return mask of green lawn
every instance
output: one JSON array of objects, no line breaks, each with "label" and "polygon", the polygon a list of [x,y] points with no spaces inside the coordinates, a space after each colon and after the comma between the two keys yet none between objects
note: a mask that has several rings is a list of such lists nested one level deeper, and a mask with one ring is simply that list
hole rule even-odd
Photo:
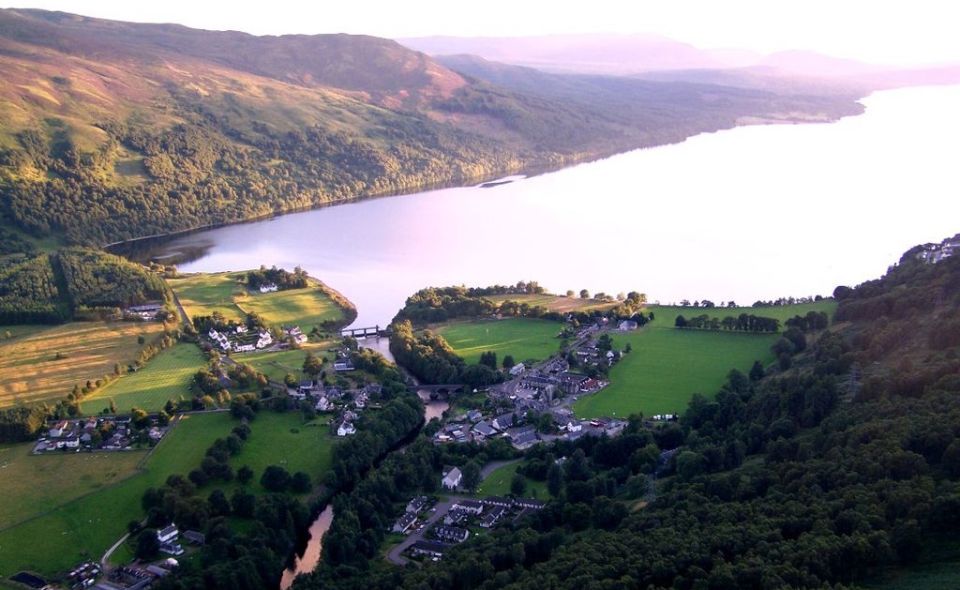
[{"label": "green lawn", "polygon": [[196,274],[167,280],[190,317],[210,315],[218,310],[228,320],[243,321],[247,313],[257,312],[272,326],[297,325],[306,333],[328,320],[338,321],[344,318],[344,313],[328,294],[315,281],[310,287],[263,294],[249,291],[245,284],[246,272]]},{"label": "green lawn", "polygon": [[[200,464],[206,450],[216,438],[225,436],[236,423],[227,412],[211,414],[186,416],[160,444],[145,463],[143,472],[93,494],[63,504],[32,520],[0,531],[0,575],[6,577],[24,568],[49,576],[64,571],[85,558],[99,559],[103,552],[124,534],[128,521],[142,518],[141,497],[147,488],[161,485],[169,475],[176,473],[185,474]],[[66,467],[57,477],[69,478],[72,470]],[[82,453],[73,456],[79,461],[85,458]],[[4,502],[10,502],[10,497],[4,497]]]},{"label": "green lawn", "polygon": [[98,391],[81,404],[82,411],[87,414],[95,414],[108,407],[111,399],[115,402],[118,412],[128,412],[134,406],[150,411],[160,409],[169,399],[189,398],[193,395],[190,389],[195,373],[206,365],[206,361],[198,347],[191,343],[180,343],[161,352],[136,373],[126,375]]},{"label": "green lawn", "polygon": [[545,294],[525,294],[493,295],[486,298],[496,303],[511,301],[527,304],[531,306],[540,306],[552,311],[564,313],[576,311],[589,311],[597,309],[604,310],[615,306],[620,302],[605,302],[592,299],[585,299],[577,297],[570,297],[543,293]]},{"label": "green lawn", "polygon": [[98,490],[134,475],[138,464],[147,455],[143,450],[119,453],[92,453],[58,452],[37,456],[31,454],[34,443],[0,445],[0,496],[3,500],[0,504],[0,530],[52,509],[70,500]]},{"label": "green lawn", "polygon": [[450,323],[438,327],[435,331],[444,337],[457,354],[472,364],[478,362],[482,352],[496,351],[498,363],[502,362],[505,355],[512,355],[517,363],[530,359],[542,360],[557,352],[561,341],[557,336],[564,326],[560,323],[546,320],[519,318],[510,318],[501,320],[486,320]]},{"label": "green lawn", "polygon": [[[258,481],[264,470],[271,465],[279,465],[292,474],[301,470],[310,476],[315,485],[319,483],[329,469],[332,461],[332,449],[336,439],[326,425],[328,418],[323,417],[306,425],[299,412],[277,413],[263,409],[250,424],[252,433],[239,455],[231,459],[231,465],[236,469],[246,464],[254,470],[253,492],[264,492]],[[236,485],[223,488],[229,493]]]},{"label": "green lawn", "polygon": [[[482,496],[504,496],[511,493],[511,481],[518,468],[522,465],[522,462],[517,462],[500,467],[493,471],[481,484],[477,490],[477,495]],[[527,487],[524,497],[533,497],[541,499],[547,499],[550,495],[547,489],[546,482],[540,482],[527,478]]]},{"label": "green lawn", "polygon": [[650,306],[647,311],[654,311],[656,320],[643,329],[628,333],[613,333],[615,347],[622,348],[629,342],[634,350],[611,369],[609,379],[611,384],[597,394],[583,397],[575,403],[574,408],[578,416],[586,418],[609,416],[623,417],[639,411],[647,416],[663,413],[681,413],[694,393],[713,396],[723,383],[730,370],[736,368],[746,372],[756,359],[766,364],[775,360],[769,348],[779,336],[771,334],[763,335],[738,333],[678,330],[673,327],[677,314],[691,316],[705,313],[719,317],[748,313],[785,320],[812,310],[832,312],[836,306],[833,300],[811,304],[763,308],[702,309]]},{"label": "green lawn", "polygon": [[304,360],[308,351],[312,351],[316,356],[325,356],[331,361],[334,354],[326,352],[331,348],[333,342],[328,342],[316,344],[311,343],[304,346],[300,349],[277,352],[254,352],[239,354],[233,357],[239,362],[249,364],[266,375],[270,379],[277,381],[282,381],[287,373],[292,373],[300,379]]}]

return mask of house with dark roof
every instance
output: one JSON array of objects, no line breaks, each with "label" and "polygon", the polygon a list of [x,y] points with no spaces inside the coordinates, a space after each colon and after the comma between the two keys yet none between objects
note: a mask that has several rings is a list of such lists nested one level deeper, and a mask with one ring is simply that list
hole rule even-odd
[{"label": "house with dark roof", "polygon": [[488,496],[480,499],[481,503],[488,507],[496,507],[509,508],[513,506],[513,501],[509,498],[498,496]]},{"label": "house with dark roof", "polygon": [[481,520],[480,526],[484,528],[492,528],[502,517],[507,512],[507,508],[500,506],[493,506],[484,516]]},{"label": "house with dark roof", "polygon": [[513,501],[514,506],[520,507],[526,509],[539,510],[545,507],[546,503],[540,500],[529,498],[518,498]]},{"label": "house with dark roof", "polygon": [[475,500],[466,499],[457,501],[450,509],[459,509],[474,515],[480,515],[483,511],[483,504]]},{"label": "house with dark roof", "polygon": [[510,439],[512,445],[518,448],[524,448],[530,446],[538,441],[536,430],[534,426],[525,426],[508,430],[507,435]]},{"label": "house with dark roof", "polygon": [[406,512],[416,514],[420,512],[427,506],[429,502],[429,497],[422,495],[415,497],[409,501],[406,507]]},{"label": "house with dark roof", "polygon": [[496,435],[497,431],[491,424],[485,421],[481,421],[474,425],[472,431],[475,436],[481,437],[485,439]]},{"label": "house with dark roof", "polygon": [[442,525],[434,526],[433,533],[440,541],[448,543],[461,543],[467,540],[471,533],[465,528],[454,526]]},{"label": "house with dark roof", "polygon": [[410,548],[410,552],[413,556],[420,557],[426,557],[440,560],[449,546],[443,543],[422,540],[414,543]]},{"label": "house with dark roof", "polygon": [[417,519],[416,513],[406,512],[398,518],[391,529],[395,533],[406,533],[413,525]]}]

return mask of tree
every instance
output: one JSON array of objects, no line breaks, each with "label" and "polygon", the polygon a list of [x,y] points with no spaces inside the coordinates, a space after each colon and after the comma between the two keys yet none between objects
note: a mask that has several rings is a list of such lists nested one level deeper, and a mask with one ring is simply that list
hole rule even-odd
[{"label": "tree", "polygon": [[497,369],[497,356],[495,351],[486,351],[481,354],[479,362],[482,365],[484,365],[493,369]]},{"label": "tree", "polygon": [[479,486],[481,479],[481,469],[479,464],[475,460],[471,460],[466,463],[462,469],[462,484],[464,488],[472,492]]},{"label": "tree", "polygon": [[554,463],[549,467],[547,474],[547,485],[548,491],[552,496],[557,497],[559,496],[562,490],[563,482],[563,474],[562,470],[558,464]]},{"label": "tree", "polygon": [[590,294],[588,290],[586,289],[582,289],[579,294],[581,299],[588,299],[590,298]]},{"label": "tree", "polygon": [[511,493],[516,496],[523,496],[527,488],[526,478],[521,473],[514,473],[514,474],[511,480],[510,489]]},{"label": "tree", "polygon": [[650,488],[650,480],[645,474],[639,474],[630,477],[627,481],[626,486],[626,492],[629,499],[638,499],[644,497],[648,492]]},{"label": "tree", "polygon": [[246,485],[252,480],[254,476],[254,472],[248,465],[244,465],[238,470],[236,475],[237,479],[241,484]]},{"label": "tree", "polygon": [[516,364],[513,356],[508,354],[503,357],[502,365],[504,369],[509,370]]},{"label": "tree", "polygon": [[309,475],[301,471],[297,471],[292,477],[290,484],[290,489],[295,493],[306,493],[310,491],[312,487],[312,483]]},{"label": "tree", "polygon": [[208,504],[210,508],[210,514],[214,516],[228,516],[231,512],[231,505],[223,491],[219,489],[217,489],[212,492],[208,498]]},{"label": "tree", "polygon": [[256,497],[251,493],[245,491],[241,488],[237,488],[231,497],[231,504],[234,515],[247,518],[252,517],[254,513],[256,502]]},{"label": "tree", "polygon": [[156,530],[152,529],[146,529],[141,532],[137,538],[137,544],[135,554],[138,559],[151,559],[157,556],[159,552],[160,546]]},{"label": "tree", "polygon": [[678,328],[686,328],[688,324],[687,320],[686,319],[683,315],[678,315],[675,320],[675,327]]},{"label": "tree", "polygon": [[751,381],[758,381],[765,376],[765,370],[763,364],[759,361],[755,361],[752,366],[749,373],[749,377]]},{"label": "tree", "polygon": [[290,483],[290,475],[283,467],[272,465],[266,468],[260,480],[261,485],[269,491],[280,492],[285,491]]},{"label": "tree", "polygon": [[323,359],[314,354],[312,351],[308,351],[304,360],[303,366],[303,370],[307,375],[316,376],[321,372],[323,367]]},{"label": "tree", "polygon": [[573,290],[568,289],[565,294],[566,297],[573,297],[575,294]]}]

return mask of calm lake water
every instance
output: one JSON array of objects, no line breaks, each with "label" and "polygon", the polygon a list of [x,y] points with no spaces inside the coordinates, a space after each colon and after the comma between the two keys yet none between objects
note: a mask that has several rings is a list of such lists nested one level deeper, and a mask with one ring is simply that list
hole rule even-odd
[{"label": "calm lake water", "polygon": [[359,308],[356,326],[386,325],[409,295],[424,286],[483,285],[535,279],[554,292],[585,288],[614,294],[631,290],[645,291],[653,302],[705,299],[749,304],[758,299],[831,293],[837,284],[853,284],[878,276],[908,248],[920,242],[936,241],[960,231],[960,167],[955,163],[960,141],[960,87],[930,87],[881,92],[864,99],[867,113],[832,124],[756,126],[697,136],[680,144],[636,151],[493,187],[452,188],[359,202],[187,235],[164,246],[167,253],[200,247],[202,256],[179,267],[185,272],[236,270],[266,265],[301,266],[350,298]]}]

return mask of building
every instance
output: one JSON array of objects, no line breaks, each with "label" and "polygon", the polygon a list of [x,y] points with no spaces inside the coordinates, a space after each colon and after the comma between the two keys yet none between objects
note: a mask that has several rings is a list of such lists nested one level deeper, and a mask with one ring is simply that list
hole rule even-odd
[{"label": "building", "polygon": [[355,370],[355,368],[352,363],[349,359],[342,359],[334,361],[334,370],[338,372],[347,372]]},{"label": "building", "polygon": [[496,435],[498,433],[489,422],[481,421],[474,425],[472,431],[476,437],[485,439]]},{"label": "building", "polygon": [[442,480],[442,486],[444,489],[453,490],[460,486],[462,479],[462,473],[460,469],[456,467],[453,467],[448,470],[445,468]]},{"label": "building", "polygon": [[404,534],[413,526],[417,519],[416,513],[410,512],[406,512],[398,518],[391,529],[395,533]]},{"label": "building", "polygon": [[345,421],[340,423],[337,429],[337,436],[342,437],[349,436],[355,434],[356,430],[352,423]]},{"label": "building", "polygon": [[422,511],[429,503],[429,498],[426,496],[420,495],[422,496],[417,496],[412,499],[408,503],[406,507],[406,512],[416,514]]},{"label": "building", "polygon": [[434,526],[433,533],[440,541],[447,543],[461,543],[467,540],[471,533],[465,528],[454,526],[442,525]]},{"label": "building", "polygon": [[292,327],[285,327],[284,332],[287,337],[291,339],[297,344],[303,344],[308,341],[308,337],[302,331],[299,326],[294,326]]},{"label": "building", "polygon": [[468,513],[458,508],[451,508],[444,516],[443,522],[447,525],[455,525],[467,523],[471,515]]},{"label": "building", "polygon": [[566,372],[568,373],[562,373],[559,378],[559,388],[563,393],[570,394],[575,394],[580,392],[589,378],[585,375]]},{"label": "building", "polygon": [[200,532],[192,530],[188,530],[183,533],[183,537],[189,542],[195,545],[205,545],[205,535]]},{"label": "building", "polygon": [[485,514],[480,523],[480,526],[484,528],[492,528],[507,511],[507,508],[500,506],[494,506]]},{"label": "building", "polygon": [[516,377],[522,375],[525,370],[525,365],[522,363],[518,363],[509,369],[509,373],[511,376]]},{"label": "building", "polygon": [[504,431],[512,427],[515,422],[515,413],[511,412],[498,416],[493,419],[492,426],[498,430]]},{"label": "building", "polygon": [[528,498],[518,498],[513,501],[513,505],[520,508],[534,510],[539,510],[545,507],[546,503],[540,500]]},{"label": "building", "polygon": [[273,283],[264,283],[259,288],[259,292],[262,294],[276,292],[278,291],[278,286]]},{"label": "building", "polygon": [[412,545],[410,549],[411,554],[416,557],[427,557],[433,559],[441,559],[448,547],[448,546],[442,543],[427,541],[418,541]]},{"label": "building", "polygon": [[484,506],[491,507],[498,507],[506,509],[513,506],[513,501],[509,498],[497,496],[489,496],[481,499],[480,502],[484,504]]},{"label": "building", "polygon": [[63,420],[54,424],[48,431],[49,436],[52,438],[58,438],[65,435],[69,430],[70,424],[67,420]]},{"label": "building", "polygon": [[332,405],[327,397],[320,397],[317,402],[315,406],[315,410],[319,412],[326,412],[332,410]]},{"label": "building", "polygon": [[518,448],[525,448],[535,443],[538,439],[535,427],[533,426],[527,426],[523,427],[511,429],[507,430],[507,435],[510,439],[512,445]]},{"label": "building", "polygon": [[157,530],[156,534],[158,542],[162,544],[176,541],[179,536],[179,532],[177,528],[173,523],[164,528]]},{"label": "building", "polygon": [[638,322],[631,320],[622,320],[618,326],[618,330],[623,331],[630,331],[638,329]]},{"label": "building", "polygon": [[483,511],[483,504],[477,500],[461,500],[454,504],[450,509],[458,509],[473,515],[480,515]]},{"label": "building", "polygon": [[474,423],[478,423],[482,418],[482,413],[478,410],[474,409],[469,411],[466,416],[468,421]]}]

